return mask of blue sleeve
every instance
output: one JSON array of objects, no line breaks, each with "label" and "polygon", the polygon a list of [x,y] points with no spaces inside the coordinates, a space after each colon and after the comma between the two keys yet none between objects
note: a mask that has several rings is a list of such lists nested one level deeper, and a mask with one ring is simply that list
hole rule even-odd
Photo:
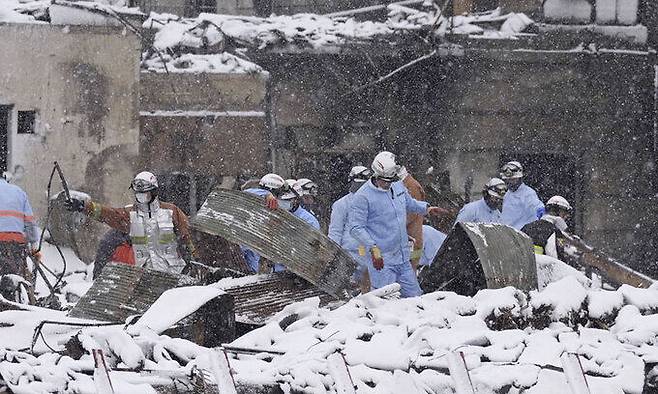
[{"label": "blue sleeve", "polygon": [[319,222],[317,218],[311,214],[310,213],[310,217],[308,223],[317,230],[320,230],[320,226]]},{"label": "blue sleeve", "polygon": [[406,189],[405,190],[404,194],[406,201],[406,209],[408,213],[414,213],[422,215],[426,215],[429,204],[423,201],[419,201],[415,199],[410,195]]},{"label": "blue sleeve", "polygon": [[528,204],[532,209],[533,213],[535,213],[538,219],[542,217],[545,211],[545,207],[541,200],[538,197],[537,193],[533,190],[528,199]]},{"label": "blue sleeve", "polygon": [[25,193],[23,196],[24,199],[23,204],[23,214],[25,215],[24,224],[24,229],[27,240],[31,243],[34,244],[38,243],[39,237],[39,233],[38,228],[36,224],[36,220],[33,216],[33,211],[29,202],[28,198]]},{"label": "blue sleeve", "polygon": [[368,201],[363,195],[358,195],[353,198],[351,208],[349,213],[350,223],[349,222],[350,230],[350,234],[361,244],[365,246],[369,250],[376,244],[367,230],[368,208]]},{"label": "blue sleeve", "polygon": [[344,233],[344,229],[347,223],[347,211],[343,208],[343,204],[339,204],[340,200],[332,205],[330,220],[328,231],[328,237],[341,246],[342,238]]},{"label": "blue sleeve", "polygon": [[472,214],[470,207],[467,206],[469,205],[465,205],[459,212],[457,218],[456,217],[456,222],[471,222],[473,221]]}]

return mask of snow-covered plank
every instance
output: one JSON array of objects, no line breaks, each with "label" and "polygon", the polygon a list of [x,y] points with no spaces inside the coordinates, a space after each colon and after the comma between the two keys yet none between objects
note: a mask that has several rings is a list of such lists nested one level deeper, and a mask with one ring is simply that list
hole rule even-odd
[{"label": "snow-covered plank", "polygon": [[472,384],[468,371],[466,367],[466,363],[462,352],[451,352],[446,355],[447,358],[449,371],[455,385],[456,394],[474,394],[474,390]]},{"label": "snow-covered plank", "polygon": [[564,352],[560,358],[567,381],[572,394],[590,394],[589,386],[585,377],[579,357],[577,354],[573,353]]},{"label": "snow-covered plank", "polygon": [[334,380],[334,388],[337,394],[356,394],[355,386],[348,369],[344,356],[339,352],[335,352],[327,358],[328,365],[330,374]]},{"label": "snow-covered plank", "polygon": [[101,349],[92,349],[93,356],[95,365],[93,379],[97,394],[113,394],[115,393],[109,374],[109,369],[106,362],[105,358]]},{"label": "snow-covered plank", "polygon": [[226,354],[223,350],[218,351],[210,350],[208,354],[211,371],[218,388],[219,393],[226,394],[237,394],[234,380],[230,370],[230,366]]}]

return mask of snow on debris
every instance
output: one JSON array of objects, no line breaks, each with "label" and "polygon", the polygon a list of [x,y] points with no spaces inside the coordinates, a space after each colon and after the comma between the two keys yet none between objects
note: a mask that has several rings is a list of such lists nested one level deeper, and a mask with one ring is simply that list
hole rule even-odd
[{"label": "snow on debris", "polygon": [[330,45],[337,45],[352,41],[362,41],[390,35],[399,32],[433,28],[438,35],[450,32],[457,34],[477,34],[493,37],[507,37],[512,38],[534,22],[526,16],[512,13],[501,16],[500,9],[485,13],[466,16],[462,15],[449,19],[441,16],[438,10],[424,11],[392,4],[389,8],[388,18],[385,22],[371,21],[358,21],[352,18],[326,16],[311,14],[304,14],[273,16],[266,18],[202,13],[196,18],[182,18],[169,14],[159,14],[151,13],[149,19],[144,22],[143,27],[158,30],[155,39],[155,47],[161,50],[177,47],[189,47],[198,48],[203,45],[210,46],[217,45],[229,40],[238,46],[262,49],[275,46],[296,45],[317,48]]},{"label": "snow on debris", "polygon": [[232,54],[226,52],[217,54],[184,54],[173,59],[170,55],[154,56],[146,60],[142,64],[143,68],[148,71],[161,73],[165,72],[176,73],[235,73],[248,74],[265,73],[265,71],[258,65],[238,57]]},{"label": "snow on debris", "polygon": [[[528,302],[512,288],[482,291],[465,303],[456,295],[442,292],[428,294],[418,298],[374,301],[359,297],[332,311],[316,307],[317,301],[308,301],[288,307],[267,325],[236,340],[232,345],[263,350],[261,354],[254,356],[239,355],[230,360],[238,381],[285,383],[289,387],[307,392],[333,392],[333,379],[325,358],[339,350],[345,357],[358,392],[394,393],[396,381],[400,379],[419,390],[406,392],[450,392],[455,389],[447,370],[446,353],[457,350],[462,351],[473,382],[480,392],[495,392],[511,385],[519,389],[533,388],[533,392],[551,392],[552,387],[560,387],[567,382],[562,373],[546,373],[562,367],[560,357],[565,350],[579,354],[592,386],[608,392],[641,393],[644,379],[644,361],[650,362],[657,354],[648,350],[658,334],[658,315],[643,316],[634,305],[624,305],[610,330],[584,327],[595,323],[587,321],[588,300],[595,300],[596,308],[615,314],[621,294],[610,298],[608,291],[602,297],[592,296],[601,290],[588,290],[578,280],[567,277],[542,292],[530,292]],[[520,310],[511,318],[518,319],[519,329],[492,330],[494,323],[482,319],[505,310]],[[547,321],[534,320],[534,306],[552,309]],[[564,317],[572,313],[581,314],[585,310],[584,326]],[[286,352],[283,356],[265,355],[273,350]],[[612,305],[602,307],[607,298]],[[293,324],[285,316],[294,316]]]},{"label": "snow on debris", "polygon": [[30,13],[38,9],[47,7],[50,1],[29,2],[25,5],[23,1],[16,0],[2,0],[0,3],[0,23],[39,23]]},{"label": "snow on debris", "polygon": [[[287,390],[311,393],[336,392],[337,369],[326,360],[337,351],[342,354],[358,393],[412,393],[455,392],[454,383],[448,372],[448,353],[461,351],[477,392],[504,392],[511,387],[518,392],[549,393],[568,388],[559,358],[565,351],[578,354],[593,392],[642,393],[646,363],[658,363],[658,316],[655,309],[655,288],[641,289],[625,286],[615,291],[592,289],[582,278],[565,274],[543,290],[526,293],[512,287],[482,290],[472,297],[440,291],[409,299],[390,298],[400,288],[396,285],[358,297],[333,310],[320,307],[318,298],[313,298],[285,307],[267,324],[236,339],[231,346],[252,349],[249,353],[228,353],[230,366],[237,384],[256,385],[279,385]],[[209,368],[208,349],[182,339],[159,334],[170,322],[220,293],[222,287],[250,283],[259,277],[222,280],[213,286],[178,288],[170,291],[133,326],[116,325],[101,327],[45,325],[31,352],[34,330],[44,320],[61,321],[73,324],[93,321],[68,318],[64,312],[35,307],[0,312],[0,384],[16,392],[94,392],[92,349],[102,349],[111,368],[124,370],[109,373],[113,383],[120,393],[153,393],[153,387],[172,385],[177,376],[189,376],[192,370]],[[57,260],[52,251],[46,248],[46,262]],[[74,272],[82,269],[72,262]]]}]

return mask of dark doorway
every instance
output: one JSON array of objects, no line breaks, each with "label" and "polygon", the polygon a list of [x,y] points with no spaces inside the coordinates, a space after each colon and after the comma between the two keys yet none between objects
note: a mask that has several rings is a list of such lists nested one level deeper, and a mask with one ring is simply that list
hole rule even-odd
[{"label": "dark doorway", "polygon": [[158,174],[159,192],[158,190],[159,198],[163,201],[172,203],[179,207],[187,216],[194,216],[212,190],[219,182],[215,177],[178,172],[169,172],[171,173]]},{"label": "dark doorway", "polygon": [[0,105],[0,173],[7,171],[9,149],[8,148],[8,139],[10,127],[10,117],[12,106],[4,105]]},{"label": "dark doorway", "polygon": [[501,154],[499,167],[506,162],[514,160],[520,162],[524,169],[524,183],[533,188],[544,203],[552,196],[559,195],[567,199],[574,208],[574,214],[570,220],[569,226],[576,231],[580,230],[582,223],[582,199],[582,193],[584,182],[584,176],[581,161],[578,157],[559,153],[548,153],[530,154],[526,153],[514,154]]}]

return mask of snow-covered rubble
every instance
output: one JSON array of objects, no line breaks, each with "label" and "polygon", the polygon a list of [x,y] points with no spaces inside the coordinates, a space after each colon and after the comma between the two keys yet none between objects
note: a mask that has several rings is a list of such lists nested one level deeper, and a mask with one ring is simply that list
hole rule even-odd
[{"label": "snow-covered rubble", "polygon": [[266,73],[260,66],[254,63],[238,57],[229,53],[225,52],[217,54],[184,54],[175,58],[169,55],[153,56],[142,63],[143,68],[151,72],[190,73],[243,73],[247,74],[262,73]]},{"label": "snow-covered rubble", "polygon": [[[658,314],[654,314],[655,289],[638,289],[625,286],[616,291],[590,289],[573,277],[567,276],[539,291],[525,293],[511,287],[493,290],[482,290],[471,298],[448,292],[437,292],[411,299],[385,299],[373,294],[362,295],[334,310],[319,307],[319,299],[313,298],[287,307],[276,315],[270,323],[235,340],[231,347],[251,349],[248,353],[230,354],[229,363],[237,383],[276,385],[308,393],[335,392],[336,365],[331,368],[327,358],[338,351],[343,355],[358,393],[416,393],[453,392],[454,383],[448,372],[448,354],[457,351],[462,352],[474,386],[481,393],[503,392],[511,387],[518,391],[540,393],[567,387],[560,360],[563,351],[579,354],[591,388],[597,393],[642,393],[645,363],[658,363]],[[64,313],[31,307],[24,311],[0,311],[0,371],[8,387],[25,391],[93,392],[91,349],[102,348],[112,369],[160,371],[148,379],[136,372],[111,372],[111,378],[127,392],[142,392],[154,384],[172,384],[172,376],[187,376],[195,368],[208,369],[207,349],[186,341],[159,334],[167,317],[163,312],[172,299],[187,299],[199,289],[178,289],[163,299],[156,311],[141,318],[152,323],[133,326],[81,327],[46,325],[36,343],[34,354],[29,353],[34,330],[42,320],[81,322],[66,317]],[[215,286],[202,289],[210,298],[219,291]],[[77,361],[72,343],[83,349]],[[609,328],[599,322],[602,315],[611,323]],[[63,353],[53,353],[47,346]]]},{"label": "snow-covered rubble", "polygon": [[212,46],[224,41],[232,41],[233,45],[262,49],[268,47],[291,45],[305,46],[315,48],[373,39],[407,31],[433,28],[435,33],[441,35],[448,33],[461,34],[474,34],[512,38],[534,22],[526,16],[513,13],[502,15],[499,8],[487,13],[465,16],[458,16],[449,19],[444,17],[437,11],[423,11],[392,4],[387,21],[358,21],[352,18],[340,17],[331,17],[313,14],[275,15],[265,18],[202,13],[197,18],[182,18],[169,14],[153,14],[142,24],[146,28],[158,30],[153,46],[161,50],[182,47],[198,48],[203,45]]},{"label": "snow-covered rubble", "polygon": [[[565,352],[579,354],[592,393],[642,393],[646,371],[658,362],[658,288],[640,289],[625,285],[615,291],[594,289],[582,274],[565,268],[561,262],[538,259],[538,272],[543,273],[544,289],[527,293],[511,287],[482,290],[472,297],[440,291],[409,299],[390,298],[400,288],[395,285],[356,298],[333,310],[320,307],[318,298],[311,298],[281,310],[268,324],[237,339],[230,346],[235,349],[247,348],[249,352],[227,353],[236,383],[248,385],[280,385],[284,388],[307,393],[336,392],[336,379],[345,379],[335,361],[344,359],[358,393],[423,393],[454,392],[455,384],[449,373],[449,357],[454,351],[462,352],[472,382],[478,393],[498,393],[513,388],[514,392],[535,393],[568,392],[560,357]],[[27,306],[0,312],[0,384],[18,392],[94,393],[92,349],[102,349],[110,366],[112,383],[122,393],[149,393],[157,386],[189,384],[192,371],[211,368],[207,349],[183,339],[162,335],[163,329],[220,292],[227,279],[212,286],[174,289],[166,293],[134,325],[88,326],[99,322],[69,318],[65,312]],[[65,280],[71,292],[81,296],[90,282],[84,280],[87,267],[64,248],[68,264]],[[44,242],[44,259],[54,272],[61,272],[63,266],[54,247]],[[45,324],[36,337],[35,330],[45,320],[66,324]],[[43,295],[44,285],[40,284],[37,289]],[[248,277],[236,281],[250,282]]]}]

